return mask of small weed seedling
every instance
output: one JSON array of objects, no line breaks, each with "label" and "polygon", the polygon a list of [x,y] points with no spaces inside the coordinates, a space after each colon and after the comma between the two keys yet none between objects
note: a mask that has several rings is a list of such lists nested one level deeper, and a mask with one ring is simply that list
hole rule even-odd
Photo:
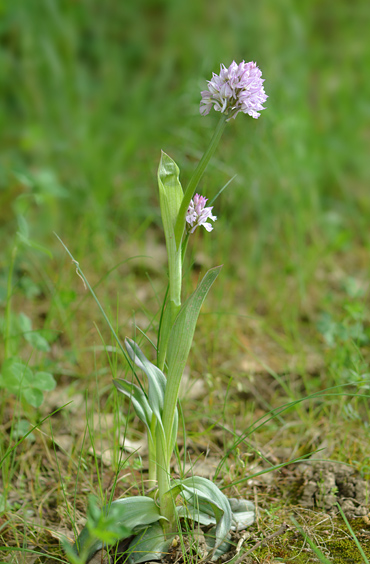
[{"label": "small weed seedling", "polygon": [[13,288],[13,274],[16,256],[20,247],[25,246],[44,253],[50,256],[50,252],[29,237],[29,229],[25,214],[21,208],[15,206],[17,213],[18,229],[15,242],[12,249],[7,284],[7,293],[5,317],[0,326],[0,333],[3,337],[4,343],[4,359],[0,371],[0,387],[15,395],[33,407],[40,407],[44,399],[43,392],[53,390],[56,385],[55,379],[50,373],[42,371],[34,372],[28,364],[22,361],[19,354],[23,339],[30,344],[34,351],[48,352],[50,348],[47,332],[43,335],[41,331],[34,331],[32,327],[32,320],[24,313],[14,314],[11,307]]}]

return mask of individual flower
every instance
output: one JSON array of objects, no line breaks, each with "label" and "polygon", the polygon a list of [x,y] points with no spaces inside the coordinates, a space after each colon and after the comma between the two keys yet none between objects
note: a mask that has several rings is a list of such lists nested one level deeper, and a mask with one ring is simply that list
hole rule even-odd
[{"label": "individual flower", "polygon": [[202,99],[200,103],[200,114],[207,115],[213,106],[214,109],[230,116],[227,121],[232,118],[235,118],[239,111],[245,113],[257,119],[260,115],[259,111],[265,109],[262,105],[268,97],[265,93],[263,85],[264,79],[261,78],[262,73],[258,66],[253,62],[245,63],[243,60],[238,66],[234,60],[228,68],[221,64],[219,75],[213,73],[212,80],[208,81],[208,90],[201,92]]},{"label": "individual flower", "polygon": [[186,216],[186,221],[189,225],[187,227],[189,233],[193,233],[198,226],[203,225],[205,229],[209,232],[213,230],[213,225],[206,221],[209,219],[213,221],[217,220],[217,217],[212,215],[212,211],[213,207],[205,207],[207,200],[206,198],[196,193],[194,197],[190,202],[189,208],[188,208]]}]

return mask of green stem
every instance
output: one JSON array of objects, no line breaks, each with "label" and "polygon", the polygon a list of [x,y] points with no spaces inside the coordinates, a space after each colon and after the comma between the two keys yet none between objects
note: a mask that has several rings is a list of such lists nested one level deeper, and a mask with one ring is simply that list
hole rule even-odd
[{"label": "green stem", "polygon": [[176,221],[175,230],[175,237],[176,247],[178,248],[180,244],[184,229],[185,219],[186,213],[192,198],[200,180],[209,162],[215,151],[220,140],[226,124],[226,119],[231,116],[224,114],[222,114],[210,143],[199,163],[186,189]]},{"label": "green stem", "polygon": [[182,255],[181,259],[182,261],[182,266],[184,265],[184,261],[187,248],[189,237],[189,232],[187,232],[183,241],[182,246],[182,251],[181,249]]},{"label": "green stem", "polygon": [[169,302],[171,314],[170,318],[172,326],[179,311],[181,307],[181,299],[182,277],[182,269],[181,252],[181,248],[178,250],[176,250],[175,259],[174,261],[169,262]]},{"label": "green stem", "polygon": [[167,300],[169,291],[169,283],[167,286],[165,295],[162,306],[161,311],[158,330],[157,343],[157,365],[163,372],[165,358],[163,357],[162,348],[163,350],[162,344],[165,313],[166,305]]},{"label": "green stem", "polygon": [[167,345],[170,332],[177,315],[180,310],[181,306],[182,266],[187,245],[188,235],[181,246],[181,242],[183,237],[184,231],[186,213],[192,197],[205,170],[218,145],[225,127],[228,116],[222,113],[210,143],[192,176],[182,199],[174,230],[174,238],[166,239],[168,258],[169,256],[169,278],[168,301],[167,307],[163,317],[160,329],[161,335],[159,351],[157,358],[158,366],[162,371],[165,363]]},{"label": "green stem", "polygon": [[173,451],[169,451],[170,446],[169,443],[170,443],[169,438],[171,435],[174,422],[175,414],[177,404],[181,378],[171,378],[169,374],[167,379],[162,416],[164,431],[167,441],[167,458],[170,459]]},{"label": "green stem", "polygon": [[[181,306],[182,267],[188,241],[188,234],[181,245],[184,232],[186,214],[190,201],[207,166],[217,147],[225,127],[227,116],[222,115],[209,145],[190,180],[182,200],[176,221],[174,232],[175,242],[172,238],[167,244],[168,255],[175,258],[169,262],[169,301],[163,315],[161,326],[161,339],[162,343],[158,359],[160,368],[164,367],[167,346],[171,330]],[[157,424],[156,444],[157,448],[157,470],[158,490],[161,514],[167,519],[164,531],[171,531],[175,522],[175,515],[174,502],[170,493],[170,462],[172,453],[170,449],[171,437],[181,378],[173,378],[168,374],[162,415],[163,429]],[[169,316],[166,310],[169,306]]]},{"label": "green stem", "polygon": [[168,248],[169,279],[169,299],[168,303],[170,316],[169,317],[169,329],[171,330],[177,315],[180,310],[181,306],[182,273],[182,263],[181,246],[177,248],[172,239]]},{"label": "green stem", "polygon": [[165,364],[168,342],[173,325],[181,306],[182,265],[181,258],[181,248],[180,251],[176,251],[176,262],[177,276],[174,272],[170,272],[174,270],[172,261],[169,261],[170,275],[169,285],[165,296],[160,323],[160,329],[158,333],[157,348],[157,366],[163,372]]},{"label": "green stem", "polygon": [[165,531],[170,532],[174,526],[175,516],[174,504],[171,495],[169,494],[170,484],[170,457],[168,456],[165,442],[162,431],[158,424],[157,429],[156,444],[157,442],[157,471],[158,493],[161,515],[167,519],[164,526]]},{"label": "green stem", "polygon": [[149,462],[148,483],[147,485],[149,490],[157,485],[157,475],[156,452],[156,432],[157,418],[153,413],[151,423],[151,437],[147,432],[148,438],[148,448]]},{"label": "green stem", "polygon": [[[160,370],[164,371],[168,341],[169,339],[173,323],[180,308],[175,309],[172,305],[172,312],[169,302],[166,304],[169,292],[169,286],[168,284],[166,291],[161,313],[159,325],[157,345],[157,365]],[[189,233],[187,233],[182,243],[181,252],[181,262],[183,266],[186,251],[189,238]],[[181,285],[180,287],[180,293],[181,291]]]}]

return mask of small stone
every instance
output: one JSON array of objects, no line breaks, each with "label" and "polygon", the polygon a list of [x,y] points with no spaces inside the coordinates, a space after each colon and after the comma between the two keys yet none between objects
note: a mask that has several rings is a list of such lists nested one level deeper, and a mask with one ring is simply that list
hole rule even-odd
[{"label": "small stone", "polygon": [[356,516],[366,516],[368,512],[368,509],[366,507],[362,506],[358,506],[355,510],[355,512],[354,512]]},{"label": "small stone", "polygon": [[355,491],[356,499],[359,503],[364,504],[365,504],[369,496],[369,491],[368,484],[363,480],[357,480],[355,487]]},{"label": "small stone", "polygon": [[315,481],[311,480],[305,485],[301,501],[302,506],[309,507],[313,507],[314,505],[314,496],[316,492],[317,488],[317,485]]},{"label": "small stone", "polygon": [[345,497],[349,497],[353,498],[355,495],[355,485],[352,481],[349,481],[339,484],[339,488],[341,496]]},{"label": "small stone", "polygon": [[354,509],[355,511],[355,506],[352,500],[345,500],[341,503],[341,507],[343,511],[346,515],[348,513],[353,513]]},{"label": "small stone", "polygon": [[326,510],[330,510],[336,504],[337,500],[336,496],[333,494],[328,494],[324,496],[323,497],[323,506]]}]

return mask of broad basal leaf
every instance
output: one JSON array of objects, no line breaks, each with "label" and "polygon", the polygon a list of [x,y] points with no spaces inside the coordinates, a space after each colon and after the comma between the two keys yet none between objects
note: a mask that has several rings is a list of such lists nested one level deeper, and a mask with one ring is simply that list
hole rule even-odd
[{"label": "broad basal leaf", "polygon": [[232,524],[232,514],[229,502],[226,496],[219,490],[215,484],[206,478],[194,476],[181,481],[176,482],[182,492],[181,494],[184,498],[186,502],[186,510],[180,511],[181,514],[187,513],[190,518],[203,524],[217,523],[215,534],[215,547],[212,559],[215,558],[217,547],[228,538]]},{"label": "broad basal leaf", "polygon": [[163,530],[160,524],[154,523],[132,540],[127,551],[130,555],[128,559],[128,564],[137,564],[154,560],[161,560],[168,550],[172,540],[171,535],[164,536]]},{"label": "broad basal leaf", "polygon": [[228,499],[232,513],[232,530],[242,530],[246,528],[252,524],[255,520],[255,507],[253,502],[242,499],[230,498]]},{"label": "broad basal leaf", "polygon": [[[153,499],[145,496],[137,496],[114,501],[108,508],[102,508],[108,518],[114,516],[116,525],[124,525],[126,533],[119,540],[126,538],[132,534],[132,532],[136,533],[163,518],[160,514],[158,507]],[[100,539],[93,540],[89,528],[92,530],[96,524],[96,515],[93,523],[89,524],[89,520],[79,536],[74,546],[75,551],[81,555],[88,546],[88,556],[89,558],[104,545]]]},{"label": "broad basal leaf", "polygon": [[119,508],[120,512],[120,522],[124,523],[129,528],[135,532],[150,524],[151,524],[165,518],[161,516],[158,506],[152,498],[145,496],[138,496],[136,497],[131,497],[117,500],[111,503],[111,507],[113,506]]}]

